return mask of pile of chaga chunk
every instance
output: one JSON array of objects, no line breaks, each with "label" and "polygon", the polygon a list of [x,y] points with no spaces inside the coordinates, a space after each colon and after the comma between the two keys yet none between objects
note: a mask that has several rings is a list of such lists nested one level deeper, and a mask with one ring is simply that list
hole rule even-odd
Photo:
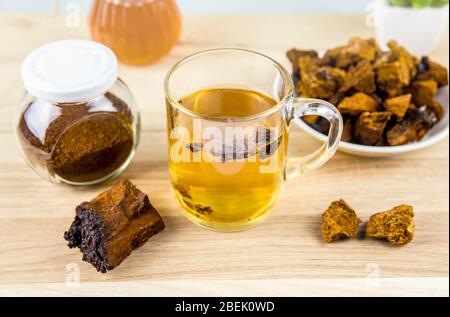
[{"label": "pile of chaga chunk", "polygon": [[[287,55],[293,65],[293,76],[297,83],[297,92],[300,97],[324,99],[337,106],[344,119],[344,129],[342,141],[375,146],[397,146],[420,140],[444,115],[444,108],[435,98],[438,88],[449,85],[447,69],[425,57],[418,59],[394,41],[388,43],[389,51],[383,52],[374,40],[354,37],[346,45],[328,50],[322,58],[314,50],[290,50]],[[307,116],[302,119],[318,131],[326,134],[329,128],[328,121],[317,116]]]}]

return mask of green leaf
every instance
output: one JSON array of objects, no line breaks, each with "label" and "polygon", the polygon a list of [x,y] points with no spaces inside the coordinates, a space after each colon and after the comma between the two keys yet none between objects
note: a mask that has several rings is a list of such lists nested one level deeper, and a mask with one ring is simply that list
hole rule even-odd
[{"label": "green leaf", "polygon": [[431,6],[434,7],[442,7],[448,4],[450,2],[447,0],[432,0]]},{"label": "green leaf", "polygon": [[389,0],[389,4],[392,6],[407,7],[419,8],[432,7],[438,7],[436,8],[442,7],[448,5],[449,1],[450,0]]},{"label": "green leaf", "polygon": [[392,6],[409,7],[411,6],[411,0],[389,0],[389,4]]},{"label": "green leaf", "polygon": [[412,0],[412,6],[415,8],[424,8],[430,6],[433,0]]}]

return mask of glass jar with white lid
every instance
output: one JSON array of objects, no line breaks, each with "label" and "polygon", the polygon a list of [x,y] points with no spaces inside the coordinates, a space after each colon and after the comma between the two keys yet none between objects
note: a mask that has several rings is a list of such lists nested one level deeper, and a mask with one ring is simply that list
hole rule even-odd
[{"label": "glass jar with white lid", "polygon": [[52,182],[76,185],[92,185],[117,176],[127,167],[133,157],[139,140],[140,128],[140,115],[131,92],[123,81],[118,78],[118,68],[116,56],[109,48],[96,42],[84,40],[65,40],[47,44],[31,52],[22,63],[21,73],[26,92],[15,118],[14,127],[15,136],[21,153],[26,162],[42,177]]}]

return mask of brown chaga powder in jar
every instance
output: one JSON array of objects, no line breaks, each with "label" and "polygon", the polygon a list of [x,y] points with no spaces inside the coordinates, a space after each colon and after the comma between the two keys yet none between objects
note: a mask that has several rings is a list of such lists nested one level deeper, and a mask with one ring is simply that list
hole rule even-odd
[{"label": "brown chaga powder in jar", "polygon": [[29,104],[20,119],[18,135],[24,152],[31,164],[40,168],[44,168],[49,175],[68,183],[89,183],[103,179],[121,167],[133,151],[135,134],[132,125],[133,119],[130,108],[125,102],[110,93],[106,94],[88,102],[82,103],[66,103],[52,104],[41,101],[36,101]]}]

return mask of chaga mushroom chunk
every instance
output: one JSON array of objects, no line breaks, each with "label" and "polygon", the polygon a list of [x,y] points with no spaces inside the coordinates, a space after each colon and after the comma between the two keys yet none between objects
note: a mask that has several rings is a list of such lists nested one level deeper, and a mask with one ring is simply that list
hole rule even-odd
[{"label": "chaga mushroom chunk", "polygon": [[[238,134],[234,135],[233,140],[229,143],[225,143],[220,140],[205,140],[205,143],[190,143],[185,146],[193,153],[204,150],[217,162],[222,162],[222,163],[250,158],[256,155],[261,159],[266,159],[274,154],[282,143],[283,135],[278,133],[276,129],[272,129],[264,127],[257,127],[247,131],[243,134]],[[212,145],[206,148],[205,144]]]},{"label": "chaga mushroom chunk", "polygon": [[422,127],[422,125],[408,120],[397,124],[391,129],[387,133],[387,141],[389,145],[394,146],[404,145],[414,141],[420,140],[426,133],[428,129]]},{"label": "chaga mushroom chunk", "polygon": [[391,40],[387,44],[390,49],[390,59],[393,60],[398,61],[404,64],[408,67],[411,79],[415,77],[417,73],[417,65],[419,64],[419,60],[414,56],[409,53],[404,47],[397,45],[399,44],[395,41]]},{"label": "chaga mushroom chunk", "polygon": [[163,220],[151,204],[147,196],[128,181],[124,180],[114,185],[111,189],[100,194],[89,202],[84,202],[76,207],[76,216],[70,228],[64,235],[70,248],[78,247],[83,254],[83,260],[89,262],[99,271],[104,273],[115,268],[135,249],[141,246],[152,236],[163,230],[165,226]]},{"label": "chaga mushroom chunk", "polygon": [[437,117],[438,120],[442,119],[444,115],[445,111],[444,108],[441,103],[437,100],[433,100],[433,103],[427,106],[429,106],[430,107]]},{"label": "chaga mushroom chunk", "polygon": [[360,61],[357,65],[349,69],[345,78],[344,83],[340,86],[339,91],[342,92],[346,92],[351,89],[368,94],[373,94],[376,90],[375,77],[375,73],[372,65],[370,61],[365,59]]},{"label": "chaga mushroom chunk", "polygon": [[336,85],[336,89],[341,86],[344,82],[346,78],[346,72],[343,70],[336,68],[328,66],[323,66],[318,69],[317,76],[319,79],[324,80],[330,82],[330,81],[335,83]]},{"label": "chaga mushroom chunk", "polygon": [[341,200],[332,202],[328,209],[323,213],[322,218],[322,235],[323,241],[328,243],[342,239],[347,238],[355,238],[359,231],[358,227],[361,221],[354,211],[345,201],[341,199]]},{"label": "chaga mushroom chunk", "polygon": [[392,146],[403,145],[412,142],[420,140],[428,131],[438,120],[438,119],[434,112],[428,106],[424,105],[424,106],[414,109],[408,111],[403,121],[395,124],[387,133],[387,140],[388,144]]},{"label": "chaga mushroom chunk", "polygon": [[388,122],[391,117],[391,113],[387,112],[363,112],[357,119],[354,133],[357,140],[362,144],[369,145],[373,145],[377,143],[382,137]]},{"label": "chaga mushroom chunk", "polygon": [[438,87],[447,86],[449,83],[448,76],[448,72],[446,68],[432,61],[427,57],[423,57],[419,64],[419,72],[416,78],[418,80],[433,80],[438,83]]},{"label": "chaga mushroom chunk", "polygon": [[327,51],[323,59],[330,65],[340,68],[347,68],[347,67],[357,63],[364,59],[371,61],[375,60],[379,49],[374,39],[363,39],[356,37],[352,37],[349,41],[347,45],[341,46]]},{"label": "chaga mushroom chunk", "polygon": [[390,98],[389,98],[385,100],[384,105],[386,110],[396,116],[397,120],[397,121],[401,121],[405,115],[411,104],[411,100],[412,96],[411,94],[407,94],[399,96]]},{"label": "chaga mushroom chunk", "polygon": [[299,69],[299,58],[301,57],[308,56],[314,58],[318,58],[318,54],[317,51],[311,50],[299,50],[294,48],[290,50],[289,50],[286,54],[293,66],[293,71],[294,73],[298,73]]},{"label": "chaga mushroom chunk", "polygon": [[394,245],[403,245],[411,242],[414,236],[415,226],[413,219],[414,216],[413,207],[408,205],[400,205],[390,210],[378,213],[371,216],[366,229],[366,233],[367,237],[385,239]]},{"label": "chaga mushroom chunk", "polygon": [[341,140],[342,141],[347,142],[351,142],[353,139],[353,124],[351,119],[346,119],[344,125]]},{"label": "chaga mushroom chunk", "polygon": [[301,119],[305,122],[310,125],[313,125],[317,123],[321,117],[316,115],[305,115],[307,116],[303,116]]},{"label": "chaga mushroom chunk", "polygon": [[377,111],[378,105],[377,101],[372,97],[360,92],[358,92],[350,97],[346,97],[339,103],[338,107],[339,111],[343,114],[348,114],[353,116],[357,116],[364,112],[373,112]]},{"label": "chaga mushroom chunk", "polygon": [[437,83],[433,80],[427,80],[423,81],[414,81],[411,86],[412,98],[413,103],[418,106],[427,105],[432,105],[436,94],[438,89]]},{"label": "chaga mushroom chunk", "polygon": [[327,99],[333,96],[336,92],[339,86],[343,81],[345,77],[345,71],[339,69],[335,69],[329,66],[322,66],[323,62],[319,58],[315,58],[310,56],[301,56],[298,61],[299,67],[299,73],[300,79],[298,83],[298,91],[301,96],[311,98],[318,98]]},{"label": "chaga mushroom chunk", "polygon": [[411,80],[409,68],[406,64],[399,61],[393,62],[380,63],[378,66],[378,71],[377,82],[380,89],[386,92],[390,97],[401,95],[406,87],[409,85]]}]

